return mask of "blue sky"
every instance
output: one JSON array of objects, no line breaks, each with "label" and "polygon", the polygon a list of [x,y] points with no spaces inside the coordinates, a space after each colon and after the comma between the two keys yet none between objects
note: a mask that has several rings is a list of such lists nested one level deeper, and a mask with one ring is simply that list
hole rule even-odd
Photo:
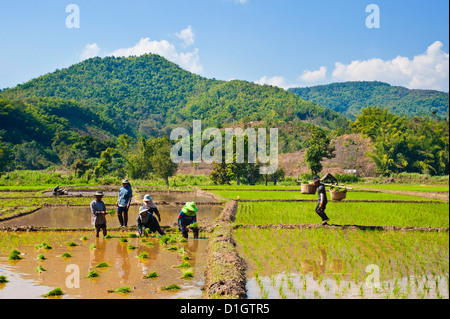
[{"label": "blue sky", "polygon": [[[307,86],[353,80],[377,80],[412,88],[448,91],[449,79],[449,8],[447,0],[369,0],[319,0],[315,1],[289,0],[156,0],[149,1],[61,0],[17,0],[0,3],[0,88],[11,87],[60,68],[64,68],[90,57],[112,55],[121,56],[158,53],[188,70],[206,77],[224,80],[237,79],[286,87]],[[372,12],[365,12],[368,4],[375,4],[379,7],[380,28],[366,27],[366,19]],[[65,21],[72,13],[65,10],[70,3],[79,7],[79,28],[68,28]]]}]

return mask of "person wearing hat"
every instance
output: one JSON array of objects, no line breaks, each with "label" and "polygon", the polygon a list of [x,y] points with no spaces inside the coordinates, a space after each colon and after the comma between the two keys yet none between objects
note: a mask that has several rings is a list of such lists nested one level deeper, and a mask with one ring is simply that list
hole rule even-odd
[{"label": "person wearing hat", "polygon": [[121,227],[127,227],[128,217],[128,213],[129,207],[131,203],[132,197],[133,196],[131,186],[128,180],[124,179],[123,181],[122,179],[122,186],[119,191],[118,197],[117,204],[118,209],[117,210],[119,222]]},{"label": "person wearing hat", "polygon": [[188,238],[188,232],[190,228],[192,230],[194,234],[194,238],[198,238],[198,233],[199,231],[197,227],[191,227],[189,226],[197,222],[197,216],[196,212],[198,211],[198,207],[196,207],[196,203],[194,202],[187,202],[179,214],[177,220],[178,226],[184,238]]},{"label": "person wearing hat", "polygon": [[96,192],[94,196],[95,196],[95,200],[94,200],[90,203],[91,213],[91,221],[93,226],[94,224],[96,233],[96,237],[99,237],[99,233],[101,229],[103,233],[103,237],[107,235],[106,217],[104,216],[107,214],[106,207],[102,199],[104,195],[103,196],[103,192]]},{"label": "person wearing hat", "polygon": [[[323,180],[316,176],[313,179],[314,184],[317,188],[318,196],[318,203],[315,210],[317,214],[321,217],[322,221],[322,225],[326,225],[329,220],[325,212],[326,206],[328,201],[327,198],[325,187],[325,185],[321,183],[322,181]],[[327,175],[329,174],[325,175],[323,179],[329,176]]]},{"label": "person wearing hat", "polygon": [[143,202],[143,206],[145,206],[149,208],[149,213],[156,215],[155,217],[157,217],[158,221],[161,222],[161,219],[160,214],[150,195],[146,194],[144,197]]},{"label": "person wearing hat", "polygon": [[142,205],[139,209],[139,213],[137,219],[137,225],[140,236],[143,236],[147,234],[146,230],[148,229],[149,232],[158,232],[161,236],[166,234],[165,233],[161,228],[158,222],[151,212],[152,211],[152,207],[146,205]]},{"label": "person wearing hat", "polygon": [[53,196],[57,196],[59,191],[59,185],[57,185],[53,190],[52,192]]}]

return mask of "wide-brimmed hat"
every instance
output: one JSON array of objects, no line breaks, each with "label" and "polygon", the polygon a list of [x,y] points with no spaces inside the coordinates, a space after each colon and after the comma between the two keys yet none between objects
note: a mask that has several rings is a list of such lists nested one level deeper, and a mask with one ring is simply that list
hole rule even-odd
[{"label": "wide-brimmed hat", "polygon": [[122,184],[126,184],[124,183],[128,184],[129,184],[129,183],[128,179],[123,179],[122,182]]},{"label": "wide-brimmed hat", "polygon": [[141,206],[139,209],[139,214],[140,214],[142,213],[150,210],[150,208],[145,206]]},{"label": "wide-brimmed hat", "polygon": [[143,201],[152,201],[152,197],[151,199],[150,195],[146,194],[144,197]]},{"label": "wide-brimmed hat", "polygon": [[102,191],[98,191],[93,195],[96,196],[104,196],[104,193]]},{"label": "wide-brimmed hat", "polygon": [[195,202],[187,202],[183,208],[182,207],[182,211],[187,215],[190,216],[194,216],[197,211],[198,211],[198,207],[197,207]]}]

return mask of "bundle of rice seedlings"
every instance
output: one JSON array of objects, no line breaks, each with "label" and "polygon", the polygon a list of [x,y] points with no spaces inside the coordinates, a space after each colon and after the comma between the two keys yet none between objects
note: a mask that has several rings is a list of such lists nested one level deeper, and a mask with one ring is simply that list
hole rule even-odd
[{"label": "bundle of rice seedlings", "polygon": [[35,271],[41,273],[39,272],[44,272],[48,270],[44,269],[40,264],[38,267],[36,267]]},{"label": "bundle of rice seedlings", "polygon": [[109,264],[106,262],[101,262],[94,267],[96,268],[105,268],[109,267]]},{"label": "bundle of rice seedlings", "polygon": [[147,275],[143,277],[147,279],[151,278],[155,278],[159,276],[157,272],[156,273],[155,271],[150,273]]},{"label": "bundle of rice seedlings", "polygon": [[66,252],[62,254],[61,257],[64,258],[69,258],[73,256],[69,253],[67,252]]},{"label": "bundle of rice seedlings", "polygon": [[181,289],[181,287],[175,284],[170,284],[172,285],[169,285],[165,287],[161,287],[161,290],[177,290]]},{"label": "bundle of rice seedlings", "polygon": [[0,283],[5,283],[10,282],[7,280],[7,276],[3,275],[0,275]]},{"label": "bundle of rice seedlings", "polygon": [[125,287],[121,287],[115,290],[108,290],[108,293],[129,293],[131,292],[131,288],[128,286],[123,286]]},{"label": "bundle of rice seedlings", "polygon": [[94,270],[92,270],[88,273],[87,278],[93,278],[101,276]]},{"label": "bundle of rice seedlings", "polygon": [[24,259],[20,256],[21,252],[16,249],[14,249],[10,252],[8,260],[19,260]]},{"label": "bundle of rice seedlings", "polygon": [[61,288],[58,287],[45,294],[42,296],[46,298],[56,296],[60,296],[64,294]]},{"label": "bundle of rice seedlings", "polygon": [[145,259],[150,257],[149,256],[147,252],[143,252],[137,257]]},{"label": "bundle of rice seedlings", "polygon": [[188,271],[184,271],[182,276],[181,279],[193,278],[194,276],[192,271],[190,270],[186,270]]}]

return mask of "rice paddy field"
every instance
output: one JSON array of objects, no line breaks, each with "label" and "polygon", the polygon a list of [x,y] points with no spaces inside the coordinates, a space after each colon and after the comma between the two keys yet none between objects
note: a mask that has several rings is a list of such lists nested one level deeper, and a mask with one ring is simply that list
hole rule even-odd
[{"label": "rice paddy field", "polygon": [[[240,255],[247,261],[247,293],[249,298],[264,299],[449,299],[449,209],[448,200],[435,200],[428,197],[414,196],[380,192],[348,192],[346,200],[328,203],[326,211],[330,221],[327,226],[320,226],[320,218],[314,213],[316,195],[303,195],[298,191],[265,191],[213,190],[214,193],[225,198],[238,198],[239,207],[235,222],[236,226],[234,233]],[[407,185],[408,192],[414,188]],[[302,201],[287,201],[294,199]]]},{"label": "rice paddy field", "polygon": [[[219,220],[226,201],[236,200],[238,205],[230,225],[238,254],[246,263],[245,278],[246,298],[255,299],[449,299],[449,215],[448,186],[436,186],[431,192],[418,185],[355,185],[343,201],[329,201],[326,211],[331,221],[325,226],[320,225],[320,219],[314,212],[317,196],[301,194],[299,186],[242,186],[214,187],[210,185],[203,191],[191,188],[186,192],[151,192],[151,187],[136,191],[136,201],[130,210],[129,229],[119,230],[116,214],[107,215],[109,232],[107,237],[96,238],[89,217],[89,204],[97,187],[90,189],[72,189],[70,196],[52,197],[48,188],[0,189],[0,299],[55,298],[103,299],[116,298],[146,298],[150,299],[205,298],[203,287],[208,266],[208,250],[209,238],[215,238],[214,227],[202,231],[199,239],[183,239],[174,227],[181,203],[193,200],[200,203],[198,216],[200,225],[214,226]],[[162,205],[158,205],[162,219],[161,226],[169,232],[170,237],[159,238],[156,234],[145,238],[137,237],[135,228],[138,204],[147,192]],[[108,190],[104,199],[108,209],[114,210],[116,198],[114,190]]]}]

